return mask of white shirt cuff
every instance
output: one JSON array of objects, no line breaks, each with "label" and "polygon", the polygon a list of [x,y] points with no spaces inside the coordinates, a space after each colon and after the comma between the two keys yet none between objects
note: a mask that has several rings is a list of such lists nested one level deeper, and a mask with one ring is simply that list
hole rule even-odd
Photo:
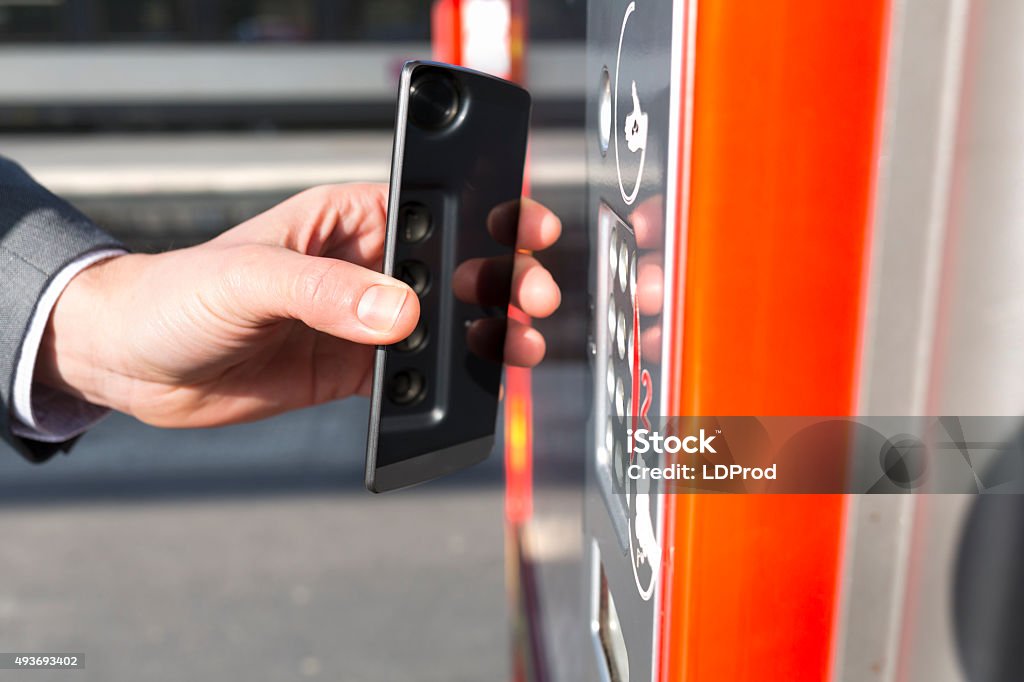
[{"label": "white shirt cuff", "polygon": [[69,264],[53,278],[41,295],[26,332],[14,376],[12,433],[26,439],[43,442],[64,442],[87,431],[108,414],[109,410],[78,399],[68,394],[34,383],[34,371],[43,336],[51,314],[61,294],[74,277],[88,267],[101,261],[127,253],[120,249],[110,249],[86,254]]}]

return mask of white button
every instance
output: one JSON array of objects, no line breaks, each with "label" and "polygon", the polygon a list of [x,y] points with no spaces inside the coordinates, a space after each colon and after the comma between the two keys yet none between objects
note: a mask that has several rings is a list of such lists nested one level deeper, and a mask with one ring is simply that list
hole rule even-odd
[{"label": "white button", "polygon": [[609,235],[609,269],[611,281],[614,281],[618,263],[617,242],[615,230],[613,228]]},{"label": "white button", "polygon": [[616,414],[620,419],[624,419],[625,415],[624,392],[624,388],[621,379],[617,380],[615,400]]},{"label": "white button", "polygon": [[618,269],[618,277],[621,290],[626,292],[629,270],[629,255],[627,249],[626,241],[623,241],[620,247]]},{"label": "white button", "polygon": [[615,378],[614,366],[612,362],[609,362],[607,368],[607,385],[609,400],[610,401],[614,399],[615,385]]},{"label": "white button", "polygon": [[631,372],[631,374],[638,369],[634,367],[635,349],[635,343],[633,330],[630,328],[628,336],[628,360]]},{"label": "white button", "polygon": [[630,268],[629,281],[630,288],[629,289],[630,298],[635,300],[637,284],[637,267],[638,265],[636,255],[634,254]]},{"label": "white button", "polygon": [[618,351],[620,359],[625,359],[626,341],[626,324],[625,319],[621,312],[618,314],[618,327],[616,335],[616,339],[618,347]]},{"label": "white button", "polygon": [[608,304],[608,333],[610,339],[614,339],[616,328],[616,320],[617,308],[614,295],[609,297]]},{"label": "white button", "polygon": [[612,462],[612,466],[617,484],[621,487],[623,483],[623,448],[621,443],[615,443],[615,454]]}]

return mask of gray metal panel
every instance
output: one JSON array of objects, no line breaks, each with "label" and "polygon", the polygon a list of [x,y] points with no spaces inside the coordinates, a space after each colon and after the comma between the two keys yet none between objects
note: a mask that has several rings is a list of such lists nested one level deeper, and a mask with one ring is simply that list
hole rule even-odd
[{"label": "gray metal panel", "polygon": [[[966,0],[900,0],[892,4],[881,135],[867,307],[865,311],[858,413],[864,415],[920,415],[926,413],[947,215],[957,117],[959,109],[966,8]],[[851,496],[849,500],[833,680],[845,682],[892,682],[896,679],[915,503],[910,496]]]},{"label": "gray metal panel", "polygon": [[925,413],[947,217],[953,153],[960,98],[961,69],[967,0],[902,0],[894,4],[885,95],[868,297],[863,343],[860,415],[916,415]]},{"label": "gray metal panel", "polygon": [[[969,8],[960,120],[956,141],[952,189],[949,198],[949,219],[928,411],[934,414],[1024,415],[1024,266],[1024,191],[1024,40],[1024,4],[1016,0],[973,1]],[[915,552],[920,558],[909,580],[917,589],[908,600],[903,667],[904,678],[911,681],[950,682],[966,679],[958,653],[957,632],[978,624],[954,621],[954,565],[962,550],[964,519],[979,499],[947,496],[920,500],[914,540]],[[1008,586],[992,579],[984,588],[999,593]],[[992,640],[989,654],[994,657],[1001,654],[999,643]],[[1007,642],[1020,639],[1007,632]]]},{"label": "gray metal panel", "polygon": [[976,497],[969,495],[915,495],[915,515],[912,543],[913,550],[907,581],[910,586],[904,606],[904,621],[899,666],[900,679],[909,682],[991,682],[986,680],[970,681],[963,675],[958,657],[953,618],[953,593],[955,568],[963,525]]},{"label": "gray metal panel", "polygon": [[939,334],[942,344],[936,360],[933,407],[945,414],[1024,414],[1024,301],[1024,228],[1024,87],[1024,4],[1016,0],[988,0],[971,4],[969,52],[966,61],[963,117],[957,142],[954,190],[950,197],[950,227]]},{"label": "gray metal panel", "polygon": [[[896,6],[891,47],[892,71],[887,93],[870,303],[867,310],[861,412],[871,414],[996,415],[1021,414],[1024,409],[1024,345],[1024,267],[1024,233],[1020,224],[1024,211],[1024,90],[1024,5],[1014,0],[905,0]],[[910,502],[853,500],[836,673],[837,679],[959,682],[966,679],[958,652],[958,630],[973,625],[954,621],[953,595],[957,561],[961,559],[965,521],[978,499],[970,496],[915,496]],[[994,582],[985,588],[996,592],[1006,587]],[[876,530],[880,513],[888,530]]]}]

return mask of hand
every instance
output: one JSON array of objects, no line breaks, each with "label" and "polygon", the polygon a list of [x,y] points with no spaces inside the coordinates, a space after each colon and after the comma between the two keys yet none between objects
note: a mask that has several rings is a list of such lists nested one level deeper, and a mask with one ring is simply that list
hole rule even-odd
[{"label": "hand", "polygon": [[[641,202],[630,215],[630,222],[634,229],[639,253],[637,287],[638,308],[641,315],[651,317],[662,317],[664,304],[663,231],[664,199],[662,195],[655,195]],[[660,364],[662,332],[661,318],[655,322],[644,324],[641,336],[641,356],[644,362],[650,364]]]},{"label": "hand", "polygon": [[[419,300],[406,284],[379,273],[385,234],[387,187],[383,185],[349,185],[317,188],[302,193],[202,245],[155,255],[124,255],[87,268],[68,285],[54,309],[44,338],[36,373],[37,380],[91,402],[125,412],[145,422],[162,427],[201,427],[243,422],[371,391],[373,345],[399,342],[414,330],[419,314]],[[552,314],[560,304],[560,291],[550,274],[533,258],[516,267],[512,303],[534,318]],[[522,201],[518,247],[535,251],[555,243],[562,227],[555,215],[534,201]],[[511,364],[534,365],[544,356],[544,339],[534,328],[510,325],[505,360]]]}]

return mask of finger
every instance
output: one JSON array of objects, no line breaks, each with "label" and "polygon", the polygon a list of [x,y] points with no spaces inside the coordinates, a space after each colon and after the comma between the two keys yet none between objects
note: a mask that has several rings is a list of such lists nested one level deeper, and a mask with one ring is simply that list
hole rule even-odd
[{"label": "finger", "polygon": [[457,266],[453,275],[452,286],[455,297],[464,303],[483,306],[498,306],[507,305],[510,300],[512,279],[514,268],[514,257],[510,255],[487,258],[475,258],[466,260]]},{"label": "finger", "polygon": [[642,362],[647,365],[655,365],[660,364],[662,344],[662,327],[659,325],[643,331],[641,334],[641,352]]},{"label": "finger", "polygon": [[419,304],[416,294],[403,282],[351,263],[333,259],[305,256],[283,248],[258,246],[247,247],[234,268],[233,289],[236,293],[236,304],[257,324],[288,318],[301,321],[310,327],[335,337],[365,344],[389,344],[402,340],[412,332],[419,317]]},{"label": "finger", "polygon": [[546,352],[546,343],[542,334],[537,330],[516,320],[510,320],[505,345],[505,362],[509,365],[521,367],[534,367],[542,361]]},{"label": "finger", "polygon": [[360,183],[318,186],[301,192],[216,238],[221,243],[238,245],[255,242],[282,247],[307,255],[336,257],[370,266],[380,258],[383,243],[387,201],[387,185],[378,183]]},{"label": "finger", "polygon": [[504,363],[515,366],[532,367],[540,363],[545,354],[546,344],[543,336],[535,329],[514,319],[498,318],[483,318],[473,321],[468,327],[466,333],[467,346],[473,354],[483,359],[497,364]]},{"label": "finger", "polygon": [[529,198],[524,198],[521,204],[517,248],[533,251],[538,251],[551,247],[559,238],[562,231],[562,224],[560,219],[550,210],[541,204]]},{"label": "finger", "polygon": [[654,249],[661,246],[664,209],[664,196],[659,194],[642,201],[630,215],[630,220],[636,236],[638,247],[642,249]]},{"label": "finger", "polygon": [[498,243],[508,246],[515,246],[520,249],[534,251],[546,249],[555,243],[561,234],[562,227],[560,219],[551,211],[541,204],[529,198],[522,199],[501,204],[491,211],[487,220],[487,229]]},{"label": "finger", "polygon": [[561,291],[550,272],[532,256],[517,254],[515,258],[515,264],[512,288],[512,304],[518,307],[528,316],[538,318],[546,318],[557,310],[561,302]]},{"label": "finger", "polygon": [[645,258],[640,259],[638,271],[637,292],[640,313],[644,315],[657,315],[662,311],[664,296],[664,279],[662,267],[657,258]]},{"label": "finger", "polygon": [[[559,307],[562,293],[550,273],[533,256],[518,254],[513,258],[508,256],[467,260],[458,266],[453,276],[453,290],[456,297],[463,302],[483,306],[496,306],[507,305],[510,301],[531,317],[548,317]],[[508,272],[513,262],[512,273]]]}]

